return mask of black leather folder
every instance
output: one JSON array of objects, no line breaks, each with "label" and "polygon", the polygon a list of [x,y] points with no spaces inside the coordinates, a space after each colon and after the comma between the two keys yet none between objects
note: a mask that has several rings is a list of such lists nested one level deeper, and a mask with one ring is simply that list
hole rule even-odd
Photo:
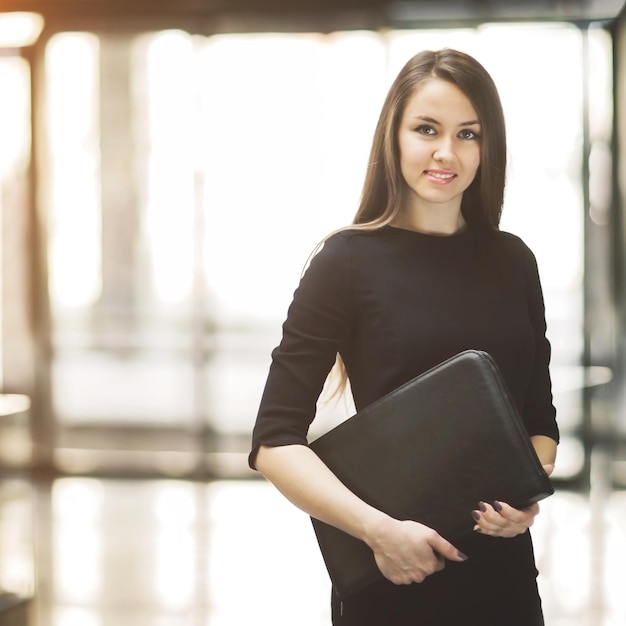
[{"label": "black leather folder", "polygon": [[[550,495],[555,491],[537,456],[493,359],[485,352],[469,350],[455,356],[405,384],[364,409],[312,442],[310,446],[344,484],[366,502],[398,519],[419,521],[453,542],[472,532],[474,524],[471,514],[481,500],[488,502],[499,500],[521,509]],[[342,599],[364,588],[382,577],[369,547],[363,542],[319,520],[312,519],[314,530],[335,591]]]}]

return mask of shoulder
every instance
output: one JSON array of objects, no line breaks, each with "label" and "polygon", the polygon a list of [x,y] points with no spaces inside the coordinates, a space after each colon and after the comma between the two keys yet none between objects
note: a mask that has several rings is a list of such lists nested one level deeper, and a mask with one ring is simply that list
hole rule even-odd
[{"label": "shoulder", "polygon": [[302,278],[303,283],[327,283],[344,282],[350,273],[351,258],[349,230],[340,230],[330,234],[320,241],[310,253],[305,265]]},{"label": "shoulder", "polygon": [[368,230],[364,230],[347,227],[343,229],[335,231],[322,240],[314,250],[311,255],[311,260],[332,261],[344,262],[349,260],[353,253],[370,246],[372,242],[384,238],[385,229]]},{"label": "shoulder", "polygon": [[373,229],[362,229],[350,226],[335,231],[326,237],[325,242],[336,242],[341,241],[345,245],[361,245],[373,240],[378,239],[384,236],[388,229],[384,227]]},{"label": "shoulder", "polygon": [[301,302],[308,298],[312,302],[323,302],[330,303],[338,310],[348,308],[353,292],[353,286],[355,278],[355,266],[360,268],[360,254],[359,249],[362,242],[368,238],[368,234],[359,230],[348,228],[331,233],[316,246],[310,254],[303,271],[297,291],[298,298]]},{"label": "shoulder", "polygon": [[512,233],[504,231],[499,231],[490,234],[497,243],[501,252],[509,257],[522,263],[535,263],[535,256],[530,247],[526,244],[522,238]]},{"label": "shoulder", "polygon": [[531,291],[535,291],[541,284],[537,260],[534,253],[521,237],[504,231],[498,231],[495,235],[496,239],[499,243],[498,248],[498,262],[502,265],[507,265],[513,269],[522,279]]},{"label": "shoulder", "polygon": [[522,252],[529,249],[528,247],[521,237],[512,233],[505,231],[496,231],[493,235],[502,245],[513,251]]}]

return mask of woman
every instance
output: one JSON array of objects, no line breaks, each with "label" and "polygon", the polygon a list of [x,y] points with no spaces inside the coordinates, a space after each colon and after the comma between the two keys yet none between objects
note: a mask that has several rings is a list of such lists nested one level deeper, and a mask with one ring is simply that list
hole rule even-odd
[{"label": "woman", "polygon": [[332,598],[333,624],[355,626],[452,626],[463,622],[485,626],[537,626],[544,623],[536,581],[537,574],[529,531],[539,507],[517,510],[504,503],[478,503],[467,519],[476,532],[457,546],[419,522],[397,520],[370,506],[349,491],[307,446],[306,436],[325,379],[339,354],[359,410],[405,382],[464,349],[481,349],[497,361],[542,464],[551,472],[555,459],[558,434],[548,369],[550,354],[541,288],[534,256],[519,238],[498,230],[504,191],[506,152],[504,119],[497,90],[490,76],[476,60],[461,52],[447,49],[417,54],[403,68],[388,92],[376,129],[360,206],[352,226],[329,235],[303,276],[288,312],[280,345],[275,349],[253,436],[250,463],[305,512],[368,543],[385,579],[342,602]]}]

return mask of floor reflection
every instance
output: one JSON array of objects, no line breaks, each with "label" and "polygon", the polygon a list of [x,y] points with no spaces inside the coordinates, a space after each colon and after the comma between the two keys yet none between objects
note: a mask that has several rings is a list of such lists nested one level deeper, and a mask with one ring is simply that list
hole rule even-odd
[{"label": "floor reflection", "polygon": [[[330,624],[328,601],[330,587],[308,517],[291,506],[266,482],[255,480],[222,481],[205,484],[171,480],[132,481],[85,478],[63,478],[36,493],[36,514],[38,590],[35,626],[240,626],[253,623],[262,626],[320,626]],[[597,489],[589,496],[561,491],[542,503],[542,512],[533,531],[548,626],[613,626],[626,624],[626,594],[622,591],[626,572],[626,492],[603,492]]]}]

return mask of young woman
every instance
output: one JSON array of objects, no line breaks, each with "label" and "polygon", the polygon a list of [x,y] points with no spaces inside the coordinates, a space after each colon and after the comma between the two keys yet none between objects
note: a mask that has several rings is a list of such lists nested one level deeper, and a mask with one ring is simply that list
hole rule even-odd
[{"label": "young woman", "polygon": [[306,436],[325,380],[339,354],[359,410],[426,370],[465,349],[485,350],[497,361],[541,461],[549,473],[554,465],[558,436],[548,368],[550,356],[541,287],[534,255],[519,238],[498,230],[504,191],[506,155],[505,124],[498,93],[490,76],[474,58],[455,50],[419,53],[406,64],[390,88],[377,125],[361,200],[353,225],[330,235],[305,272],[289,309],[280,345],[275,349],[254,432],[250,462],[298,507],[368,543],[385,579],[340,603],[333,594],[332,611],[334,625],[365,626],[454,626],[464,623],[486,626],[536,626],[544,624],[529,529],[539,510],[537,505],[519,511],[504,503],[476,503],[476,509],[468,512],[468,525],[476,531],[458,546],[419,522],[394,519],[360,500],[337,479],[307,446]]}]

